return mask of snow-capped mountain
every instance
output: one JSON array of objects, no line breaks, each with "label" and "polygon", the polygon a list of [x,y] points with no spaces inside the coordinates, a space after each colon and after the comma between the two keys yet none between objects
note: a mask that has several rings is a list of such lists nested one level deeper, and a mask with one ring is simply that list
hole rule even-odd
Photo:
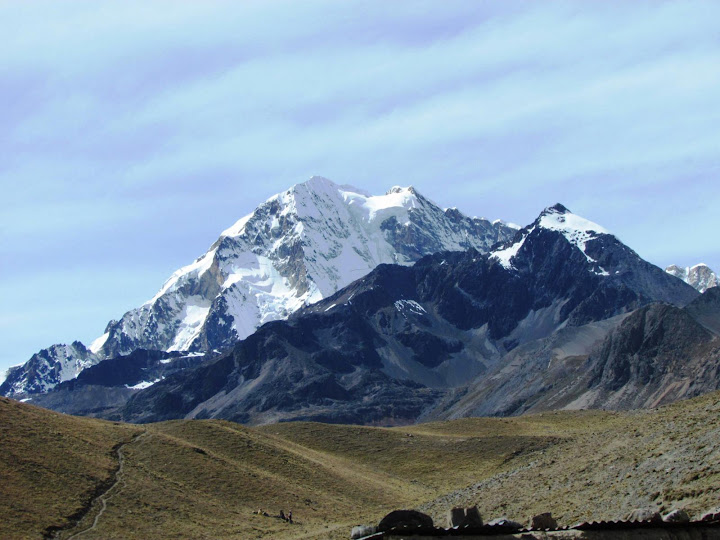
[{"label": "snow-capped mountain", "polygon": [[684,281],[702,293],[712,287],[716,287],[720,285],[720,278],[706,265],[701,263],[691,267],[680,267],[676,265],[671,265],[666,268],[666,272]]},{"label": "snow-capped mountain", "polygon": [[98,357],[80,342],[76,341],[69,345],[57,344],[42,350],[35,354],[24,364],[9,368],[5,375],[4,381],[0,381],[0,394],[14,396],[30,393],[42,393],[52,388],[59,382],[72,379],[84,369],[97,363]]},{"label": "snow-capped mountain", "polygon": [[475,249],[485,253],[494,244],[512,237],[516,229],[501,222],[463,216],[457,209],[442,209],[411,188],[394,187],[384,195],[372,196],[356,188],[337,185],[323,177],[315,177],[272,197],[224,231],[205,254],[173,274],[152,299],[107,325],[105,333],[87,348],[77,341],[72,346],[56,345],[37,354],[25,365],[11,369],[0,393],[15,396],[30,392],[43,392],[63,381],[74,378],[83,369],[104,359],[128,354],[137,349],[172,351],[206,351],[223,348],[251,334],[263,323],[287,317],[301,307],[330,295],[383,263],[411,264],[425,255],[440,251]]},{"label": "snow-capped mountain", "polygon": [[[556,373],[575,367],[580,356],[627,313],[656,301],[684,306],[700,295],[696,290],[640,258],[636,253],[598,225],[573,214],[560,204],[547,209],[530,225],[518,231],[512,239],[485,255],[471,248],[464,252],[438,253],[423,258],[413,266],[383,265],[331,296],[299,310],[286,320],[267,324],[213,361],[166,379],[138,393],[110,418],[144,422],[178,418],[224,418],[250,424],[294,420],[389,424],[413,422],[444,409],[458,397],[483,382],[502,390],[486,413],[522,410],[523,402],[548,389],[552,382],[528,387],[528,393],[516,404],[512,391],[524,390],[524,372],[513,373],[512,352],[544,341],[562,331],[575,337],[555,349],[575,358]],[[600,323],[602,327],[588,330],[587,326]]]},{"label": "snow-capped mountain", "polygon": [[605,269],[598,265],[596,260],[589,256],[586,246],[589,241],[598,239],[602,235],[610,234],[605,228],[584,218],[572,213],[560,203],[544,210],[533,224],[520,231],[510,244],[492,252],[491,257],[497,260],[507,269],[513,269],[513,260],[518,254],[527,239],[534,231],[543,229],[560,232],[570,244],[574,246],[581,252],[592,266],[594,272],[600,275],[609,275]]}]

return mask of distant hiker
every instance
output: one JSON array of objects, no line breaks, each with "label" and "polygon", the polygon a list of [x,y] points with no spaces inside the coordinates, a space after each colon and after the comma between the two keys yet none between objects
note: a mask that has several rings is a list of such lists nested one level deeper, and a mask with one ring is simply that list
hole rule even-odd
[{"label": "distant hiker", "polygon": [[284,520],[286,520],[286,517],[282,509],[280,511],[280,518]]},{"label": "distant hiker", "polygon": [[292,511],[290,510],[288,515],[288,519],[289,523],[293,523],[292,516]]}]

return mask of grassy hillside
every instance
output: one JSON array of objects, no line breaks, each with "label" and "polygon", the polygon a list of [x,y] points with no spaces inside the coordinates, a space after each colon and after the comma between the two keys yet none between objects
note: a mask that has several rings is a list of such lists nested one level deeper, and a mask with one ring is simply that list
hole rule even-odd
[{"label": "grassy hillside", "polygon": [[[715,393],[655,410],[625,413],[589,412],[557,412],[512,419],[513,425],[519,429],[534,429],[563,437],[560,442],[537,453],[517,456],[503,466],[499,473],[460,489],[449,492],[421,506],[422,510],[436,517],[442,516],[448,507],[478,504],[484,514],[495,517],[505,515],[524,520],[537,513],[551,510],[561,523],[570,525],[579,521],[623,518],[632,508],[651,507],[663,512],[680,506],[696,517],[720,503],[720,395]],[[417,428],[443,430],[449,425],[437,424]],[[485,423],[481,418],[460,421],[469,425]]]},{"label": "grassy hillside", "polygon": [[[554,413],[507,419],[470,419],[390,429],[291,422],[250,429],[224,421],[176,421],[144,426],[131,426],[65,416],[4,399],[0,401],[0,479],[3,490],[0,509],[6,517],[0,527],[0,538],[40,537],[50,527],[69,523],[67,518],[80,511],[99,484],[112,482],[117,464],[117,446],[123,444],[124,467],[118,483],[107,495],[106,508],[94,528],[78,538],[346,538],[353,524],[376,521],[387,512],[398,507],[419,507],[440,519],[449,506],[477,504],[485,517],[507,516],[521,520],[538,511],[552,511],[564,524],[583,519],[617,518],[635,506],[655,506],[661,510],[680,505],[695,514],[716,505],[720,494],[720,393],[716,393],[661,409],[632,413],[584,412]],[[64,539],[91,526],[100,505],[95,505],[77,527],[60,534]],[[292,509],[296,524],[253,513],[261,508],[272,515]]]},{"label": "grassy hillside", "polygon": [[117,465],[114,448],[123,442],[128,441],[139,428],[91,419],[67,416],[0,397],[0,507],[2,515],[0,522],[0,538],[41,538],[44,532],[71,524],[70,517],[84,507],[93,497],[97,488],[110,480]]}]

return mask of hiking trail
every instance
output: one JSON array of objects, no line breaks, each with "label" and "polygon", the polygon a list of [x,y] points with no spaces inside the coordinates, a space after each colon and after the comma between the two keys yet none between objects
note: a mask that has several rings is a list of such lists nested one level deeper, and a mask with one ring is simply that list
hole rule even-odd
[{"label": "hiking trail", "polygon": [[[125,482],[123,476],[124,472],[125,458],[124,451],[127,446],[136,443],[150,434],[147,430],[141,433],[136,435],[129,441],[121,445],[117,448],[118,468],[115,473],[115,479],[105,491],[92,499],[88,506],[88,513],[94,509],[97,511],[91,526],[67,536],[64,540],[72,540],[80,537],[96,528],[100,519],[105,511],[109,500],[119,493]],[[87,514],[76,522],[73,528],[77,528],[87,516]],[[63,532],[68,531],[60,531],[52,538],[60,538]]]}]

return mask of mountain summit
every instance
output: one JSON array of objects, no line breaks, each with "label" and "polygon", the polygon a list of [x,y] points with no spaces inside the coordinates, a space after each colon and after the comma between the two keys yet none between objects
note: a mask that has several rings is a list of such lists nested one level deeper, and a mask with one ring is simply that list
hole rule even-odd
[{"label": "mountain summit", "polygon": [[79,372],[103,359],[129,354],[138,349],[170,351],[203,352],[224,348],[250,335],[263,323],[285,318],[302,307],[334,293],[382,263],[409,265],[429,254],[448,250],[455,251],[473,248],[484,253],[494,244],[511,238],[516,230],[502,222],[467,217],[455,209],[442,209],[411,187],[392,187],[385,195],[373,196],[351,186],[340,186],[325,178],[316,176],[272,197],[223,232],[205,254],[173,274],[150,301],[107,324],[105,333],[88,347],[76,341],[72,346],[53,346],[36,354],[24,365],[10,370],[0,392],[12,396],[46,391],[61,382],[76,377]]},{"label": "mountain summit", "polygon": [[[606,229],[586,219],[574,214],[562,204],[558,203],[553,206],[546,208],[531,225],[519,231],[510,243],[503,248],[493,252],[492,257],[496,259],[506,268],[513,268],[512,260],[516,257],[528,238],[533,232],[543,230],[560,232],[570,244],[579,249],[585,256],[588,261],[596,265],[597,261],[588,256],[586,245],[589,241],[598,239],[602,235],[611,235]],[[595,268],[601,273],[606,271],[598,266]]]}]

